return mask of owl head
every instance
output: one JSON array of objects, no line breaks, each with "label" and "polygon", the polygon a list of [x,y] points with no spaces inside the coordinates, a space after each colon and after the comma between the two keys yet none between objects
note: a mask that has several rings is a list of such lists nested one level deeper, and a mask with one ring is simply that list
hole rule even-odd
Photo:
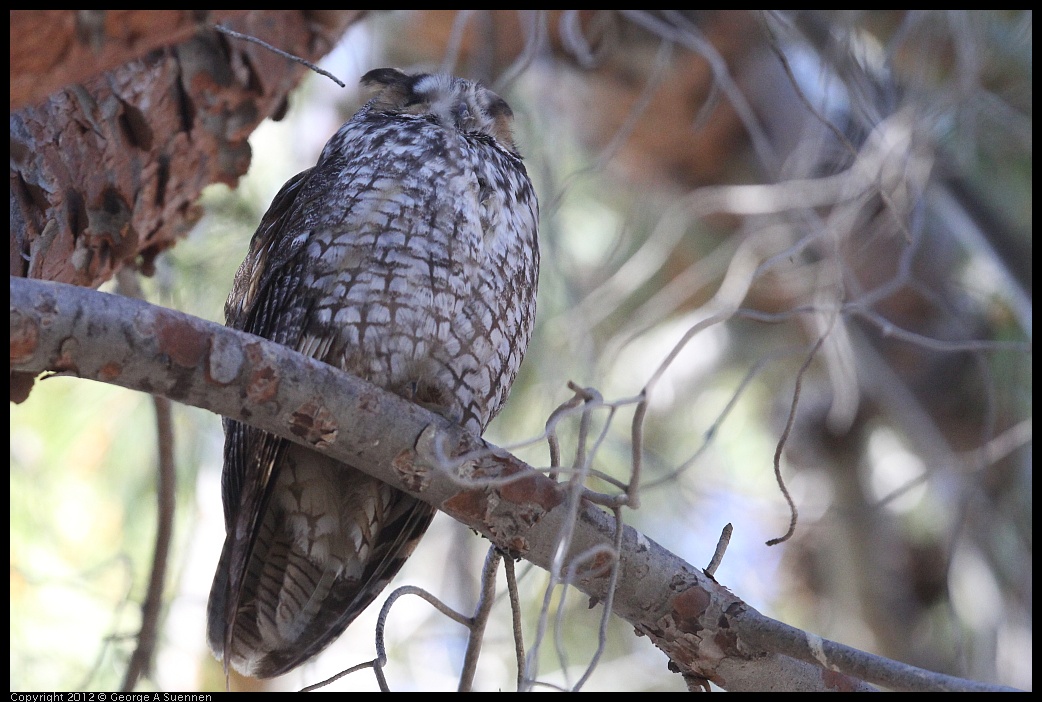
[{"label": "owl head", "polygon": [[452,76],[439,74],[407,74],[391,67],[371,70],[362,77],[360,83],[370,96],[366,109],[373,111],[414,115],[428,118],[446,128],[491,137],[504,149],[516,155],[511,127],[514,113],[504,99],[480,83]]}]

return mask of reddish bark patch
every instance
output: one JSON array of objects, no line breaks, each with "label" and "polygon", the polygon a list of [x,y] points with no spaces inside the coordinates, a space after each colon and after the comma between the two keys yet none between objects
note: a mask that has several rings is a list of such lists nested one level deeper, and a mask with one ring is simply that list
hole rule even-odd
[{"label": "reddish bark patch", "polygon": [[415,460],[415,452],[411,450],[402,450],[392,461],[392,467],[405,487],[409,490],[416,492],[424,492],[429,486],[431,481],[429,468],[421,463]]},{"label": "reddish bark patch", "polygon": [[34,320],[15,311],[11,313],[10,354],[10,362],[14,364],[28,360],[35,352],[38,344],[39,334],[39,328]]},{"label": "reddish bark patch", "polygon": [[328,446],[336,440],[338,433],[338,423],[330,410],[318,400],[312,399],[299,407],[292,415],[290,422],[290,429],[293,434],[318,447]]},{"label": "reddish bark patch", "polygon": [[711,596],[706,591],[699,587],[693,586],[682,592],[673,598],[672,607],[677,626],[682,630],[691,633],[696,633],[704,628],[700,621],[711,603]]},{"label": "reddish bark patch", "polygon": [[194,368],[205,358],[209,344],[209,336],[203,333],[192,324],[163,313],[158,313],[155,320],[155,332],[158,344],[158,350],[169,357],[177,365],[188,368]]}]

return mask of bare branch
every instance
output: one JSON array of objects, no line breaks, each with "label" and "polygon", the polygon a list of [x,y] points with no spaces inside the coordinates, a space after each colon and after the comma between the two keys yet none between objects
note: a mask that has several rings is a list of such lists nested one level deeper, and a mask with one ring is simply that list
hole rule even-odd
[{"label": "bare branch", "polygon": [[513,558],[507,557],[504,561],[504,569],[507,583],[508,597],[511,607],[512,621],[517,669],[517,690],[521,690],[524,678],[524,665],[525,655],[521,617],[520,598],[518,591]]},{"label": "bare branch", "polygon": [[732,523],[728,523],[724,527],[713,556],[709,564],[705,570],[706,575],[713,577],[721,562],[729,544],[733,529]]},{"label": "bare branch", "polygon": [[[783,656],[776,638],[747,638],[747,632],[787,631],[692,566],[628,526],[620,530],[614,517],[580,498],[573,516],[561,487],[516,458],[422,408],[348,374],[271,342],[164,308],[70,285],[10,278],[11,370],[26,373],[57,372],[164,396],[237,419],[353,465],[433,505],[489,538],[494,544],[548,570],[555,567],[560,577],[600,602],[612,597],[611,609],[662,650],[678,669],[734,690],[771,689],[868,689],[862,681],[840,674],[818,654],[822,647],[806,647],[804,633],[792,630]],[[432,430],[448,445],[473,456],[465,466],[471,478],[523,475],[522,479],[496,487],[463,487],[425,465],[416,447],[421,435]],[[898,663],[886,668],[887,676],[864,662],[884,660],[830,643],[861,663],[866,679],[900,689],[931,689],[942,682],[947,689],[983,690],[1000,688],[955,678],[934,676]],[[563,530],[571,529],[570,548],[558,554]]]},{"label": "bare branch", "polygon": [[173,421],[170,400],[156,395],[153,399],[155,409],[158,438],[159,458],[157,462],[157,527],[153,557],[146,596],[141,608],[142,625],[138,635],[138,643],[128,665],[122,688],[124,692],[133,691],[139,678],[148,674],[153,663],[153,658],[163,601],[163,594],[173,532],[176,492],[176,467],[174,459]]},{"label": "bare branch", "polygon": [[[252,44],[229,43],[215,31],[200,31],[195,22],[199,15],[189,11],[155,13],[141,12],[129,15],[101,14],[102,67],[122,56],[125,61],[100,73],[92,51],[70,38],[67,52],[42,59],[56,64],[47,70],[12,74],[12,82],[48,82],[58,72],[65,87],[44,97],[35,95],[11,115],[11,274],[96,287],[129,262],[148,270],[157,255],[183,236],[202,214],[196,202],[204,186],[219,182],[233,186],[248,168],[252,153],[247,137],[264,118],[280,111],[304,69]],[[216,13],[207,16],[251,35],[278,38],[280,45],[315,60],[329,50],[358,12],[253,11],[245,13]],[[70,25],[71,10],[59,15],[15,12],[13,17],[28,36],[46,34],[60,18]],[[143,54],[138,58],[119,47],[128,43]],[[67,72],[61,70],[66,62],[82,64]]]},{"label": "bare branch", "polygon": [[495,599],[496,576],[499,564],[503,560],[501,552],[493,545],[488,551],[483,569],[481,578],[482,582],[481,593],[474,615],[468,625],[470,631],[458,691],[463,692],[472,691],[474,678],[485,630]]},{"label": "bare branch", "polygon": [[342,88],[346,88],[346,84],[330,72],[326,71],[315,64],[303,58],[282,50],[264,41],[250,35],[240,33],[220,25],[214,25],[215,30],[231,37],[250,42],[262,46],[276,54],[300,64],[321,75],[330,79]]}]

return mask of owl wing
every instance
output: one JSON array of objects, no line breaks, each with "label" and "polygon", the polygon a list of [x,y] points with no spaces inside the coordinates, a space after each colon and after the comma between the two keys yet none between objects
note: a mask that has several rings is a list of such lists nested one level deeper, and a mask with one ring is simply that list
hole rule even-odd
[{"label": "owl wing", "polygon": [[[293,177],[280,189],[263,218],[251,242],[250,250],[236,274],[225,308],[227,326],[269,339],[293,336],[293,329],[284,329],[276,333],[280,310],[301,285],[301,276],[287,276],[283,274],[304,249],[306,239],[276,247],[298,193],[313,169],[308,169]],[[261,483],[262,495],[270,485],[270,466],[276,464],[284,446],[272,436],[258,431],[246,431],[247,427],[231,420],[225,420],[226,437],[224,470],[222,476],[222,491],[227,531],[232,534],[235,514],[250,511],[242,509],[243,489],[249,456],[256,456],[259,464],[269,466]]]},{"label": "owl wing", "polygon": [[[349,484],[380,493],[372,498],[376,505],[361,512],[373,522],[364,547],[371,549],[361,561],[362,572],[332,580],[265,518],[288,452],[297,457],[306,451],[286,440],[232,420],[225,420],[226,438],[222,482],[227,536],[211,593],[208,615],[208,641],[227,669],[230,659],[247,662],[251,675],[269,677],[286,672],[325,648],[370,604],[406,560],[434,517],[434,508],[365,475],[342,473]],[[317,295],[304,285],[309,233],[299,214],[313,207],[309,193],[324,190],[310,181],[321,176],[315,167],[297,175],[283,186],[259,225],[248,254],[236,276],[226,307],[227,324],[312,355],[317,350],[306,345],[304,331]],[[269,642],[277,628],[275,618],[288,609],[287,599],[299,607],[292,637],[273,647]],[[310,460],[334,462],[310,452]],[[296,593],[288,583],[304,583]]]},{"label": "owl wing", "polygon": [[[208,610],[208,637],[211,648],[223,659],[227,671],[228,659],[223,653],[232,649],[232,639],[246,571],[252,557],[261,522],[276,483],[277,469],[290,442],[232,420],[225,419],[225,442],[222,490],[227,536],[211,592]],[[227,326],[286,344],[294,334],[293,327],[281,323],[290,317],[282,313],[302,285],[302,275],[291,275],[307,241],[302,237],[286,241],[283,232],[287,227],[295,201],[313,168],[291,178],[277,194],[255,233],[248,253],[237,273],[225,309]]]}]

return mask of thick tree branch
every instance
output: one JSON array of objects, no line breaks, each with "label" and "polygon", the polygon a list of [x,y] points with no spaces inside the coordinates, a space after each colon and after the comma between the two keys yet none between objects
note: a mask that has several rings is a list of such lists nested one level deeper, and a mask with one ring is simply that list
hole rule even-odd
[{"label": "thick tree branch", "polygon": [[[233,186],[247,170],[252,156],[247,139],[261,121],[285,109],[287,96],[307,69],[256,44],[221,36],[211,26],[217,22],[246,34],[271,41],[305,59],[316,60],[330,50],[348,25],[362,15],[361,11],[317,12],[268,10],[241,12],[170,11],[164,12],[41,11],[12,13],[12,107],[16,85],[41,82],[49,92],[44,96],[33,92],[10,118],[10,274],[96,287],[130,261],[147,271],[154,258],[190,229],[201,213],[196,203],[204,186],[219,182]],[[62,51],[35,51],[31,39],[41,37]]]},{"label": "thick tree branch", "polygon": [[[23,373],[57,372],[100,381],[162,396],[228,416],[300,443],[358,468],[432,504],[509,551],[550,570],[561,533],[572,509],[579,513],[564,571],[577,573],[573,585],[600,602],[605,599],[613,559],[603,555],[584,560],[579,554],[611,552],[616,526],[612,518],[590,502],[572,506],[555,482],[512,456],[422,408],[349,375],[279,345],[187,315],[134,300],[67,285],[11,277],[11,370]],[[708,679],[729,690],[864,690],[867,684],[829,669],[857,669],[864,679],[907,690],[992,690],[996,687],[921,671],[814,637],[764,617],[716,582],[632,528],[626,527],[618,560],[619,578],[612,609],[668,655],[676,669],[689,677]],[[445,470],[442,454],[468,457],[453,471]]]},{"label": "thick tree branch", "polygon": [[143,56],[151,51],[185,41],[206,24],[232,21],[247,14],[245,10],[223,10],[213,11],[181,10],[128,9],[124,10],[11,10],[10,15],[10,109],[15,110],[41,101],[54,92],[72,84],[85,82],[92,77]]}]

